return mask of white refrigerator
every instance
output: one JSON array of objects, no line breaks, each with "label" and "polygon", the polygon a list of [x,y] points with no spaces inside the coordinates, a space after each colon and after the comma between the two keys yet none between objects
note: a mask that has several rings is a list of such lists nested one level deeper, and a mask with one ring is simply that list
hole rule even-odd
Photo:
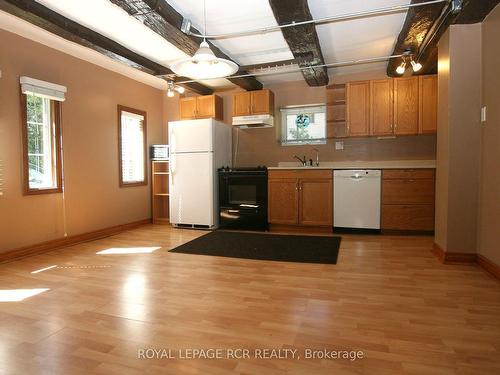
[{"label": "white refrigerator", "polygon": [[200,228],[212,229],[218,227],[218,178],[217,169],[224,166],[231,166],[232,158],[232,135],[231,126],[222,123],[212,119],[176,121],[168,123],[168,139],[170,147],[169,179],[170,207],[170,223],[177,227]]}]

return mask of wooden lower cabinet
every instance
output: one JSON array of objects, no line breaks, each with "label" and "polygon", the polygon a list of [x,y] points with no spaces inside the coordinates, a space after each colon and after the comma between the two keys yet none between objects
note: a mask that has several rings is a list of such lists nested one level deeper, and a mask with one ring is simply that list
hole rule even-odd
[{"label": "wooden lower cabinet", "polygon": [[[296,178],[269,178],[268,183],[268,210],[269,222],[277,224],[288,224],[292,225],[297,223],[298,219],[298,211],[295,202],[298,202],[298,182]],[[268,174],[272,175],[272,171]]]},{"label": "wooden lower cabinet", "polygon": [[333,203],[332,179],[310,179],[307,178],[299,180],[299,224],[303,225],[320,226],[332,226]]},{"label": "wooden lower cabinet", "polygon": [[275,224],[312,227],[325,227],[330,228],[333,224],[333,183],[331,170],[270,170],[268,176],[268,219],[270,224]]},{"label": "wooden lower cabinet", "polygon": [[427,204],[429,205],[382,205],[382,229],[413,231],[434,231],[434,205]]},{"label": "wooden lower cabinet", "polygon": [[381,222],[382,230],[425,231],[434,231],[435,182],[435,169],[395,169],[393,170],[384,170],[382,174],[382,197]]}]

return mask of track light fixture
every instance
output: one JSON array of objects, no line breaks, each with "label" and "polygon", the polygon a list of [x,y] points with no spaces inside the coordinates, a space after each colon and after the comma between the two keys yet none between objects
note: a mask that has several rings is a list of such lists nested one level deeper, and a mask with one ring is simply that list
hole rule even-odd
[{"label": "track light fixture", "polygon": [[408,50],[403,53],[402,60],[403,60],[401,64],[396,68],[396,73],[400,75],[404,74],[405,71],[408,65],[411,65],[413,72],[417,72],[422,69],[422,65],[419,63],[414,61],[412,52]]},{"label": "track light fixture", "polygon": [[177,85],[172,81],[167,81],[167,96],[170,97],[174,97],[176,91],[177,92],[180,94],[182,94],[185,92],[185,88],[181,86]]}]

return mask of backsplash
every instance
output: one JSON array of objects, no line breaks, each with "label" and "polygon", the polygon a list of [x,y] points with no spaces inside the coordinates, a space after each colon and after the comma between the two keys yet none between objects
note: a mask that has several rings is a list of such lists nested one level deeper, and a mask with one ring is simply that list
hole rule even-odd
[{"label": "backsplash", "polygon": [[[328,140],[328,144],[320,145],[282,146],[275,136],[275,129],[233,129],[233,165],[238,166],[253,166],[258,165],[275,166],[280,162],[293,161],[293,155],[304,156],[308,159],[315,159],[314,147],[318,149],[320,161],[355,161],[400,160],[434,160],[436,153],[436,135],[404,136],[391,139],[363,138],[354,138],[334,140]],[[335,141],[341,141],[344,145],[344,150],[335,150]]]}]

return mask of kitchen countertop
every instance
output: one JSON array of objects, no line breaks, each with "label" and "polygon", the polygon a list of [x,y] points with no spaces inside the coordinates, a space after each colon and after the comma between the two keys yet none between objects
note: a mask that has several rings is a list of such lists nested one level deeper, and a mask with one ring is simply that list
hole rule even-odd
[{"label": "kitchen countertop", "polygon": [[278,166],[272,167],[268,167],[269,170],[275,170],[279,169],[283,170],[290,169],[415,169],[436,168],[436,160],[391,160],[389,161],[350,161],[328,162],[320,162],[319,167],[302,166],[297,162],[282,162],[278,163]]}]

